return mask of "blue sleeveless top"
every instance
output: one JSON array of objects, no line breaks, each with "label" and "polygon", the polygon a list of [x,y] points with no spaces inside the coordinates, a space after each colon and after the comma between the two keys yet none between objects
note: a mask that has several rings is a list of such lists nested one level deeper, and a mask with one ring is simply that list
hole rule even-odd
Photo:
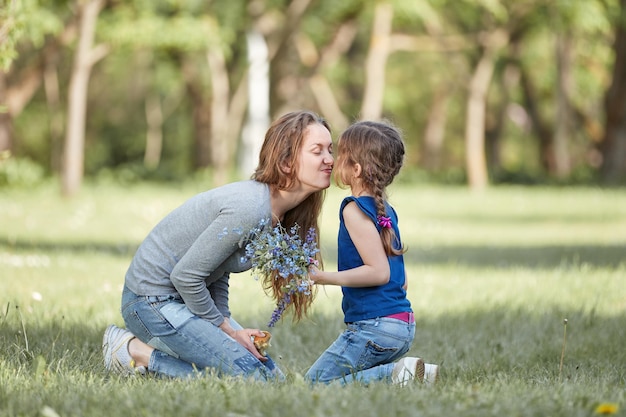
[{"label": "blue sleeveless top", "polygon": [[[366,287],[342,287],[343,296],[342,307],[344,314],[344,319],[346,323],[386,316],[397,313],[412,312],[411,305],[406,296],[406,292],[403,288],[405,277],[405,268],[403,255],[388,257],[390,268],[390,279],[388,283],[382,286]],[[363,262],[345,226],[343,215],[343,209],[349,202],[354,201],[358,206],[374,223],[380,232],[381,228],[378,224],[374,197],[369,196],[357,197],[350,196],[345,198],[342,202],[339,213],[340,221],[338,236],[338,270],[340,271],[362,266]],[[392,225],[399,242],[400,238],[397,214],[391,206],[386,204],[387,215],[391,218]]]}]

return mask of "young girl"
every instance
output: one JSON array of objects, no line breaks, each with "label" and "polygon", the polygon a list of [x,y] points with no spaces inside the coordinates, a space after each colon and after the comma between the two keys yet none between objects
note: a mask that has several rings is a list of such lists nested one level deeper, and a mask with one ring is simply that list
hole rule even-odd
[{"label": "young girl", "polygon": [[345,198],[340,207],[340,223],[338,235],[338,272],[323,271],[311,266],[311,278],[316,284],[341,286],[343,294],[342,307],[347,328],[310,368],[304,377],[313,382],[327,383],[339,379],[344,383],[355,381],[367,384],[372,381],[390,381],[404,386],[410,379],[433,384],[437,376],[438,367],[415,357],[400,358],[409,350],[415,334],[415,324],[410,303],[406,296],[406,280],[403,254],[405,250],[400,239],[397,214],[386,200],[386,187],[390,185],[402,166],[405,151],[400,132],[390,124],[362,120],[352,125],[340,136],[334,177],[339,186],[350,186],[352,196]]}]

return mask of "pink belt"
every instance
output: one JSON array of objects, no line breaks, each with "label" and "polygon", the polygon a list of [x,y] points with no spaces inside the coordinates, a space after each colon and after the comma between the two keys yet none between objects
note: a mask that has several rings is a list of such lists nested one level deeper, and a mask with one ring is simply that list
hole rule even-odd
[{"label": "pink belt", "polygon": [[387,318],[391,318],[400,320],[410,324],[415,322],[413,312],[401,312],[403,313],[398,313],[386,316]]}]

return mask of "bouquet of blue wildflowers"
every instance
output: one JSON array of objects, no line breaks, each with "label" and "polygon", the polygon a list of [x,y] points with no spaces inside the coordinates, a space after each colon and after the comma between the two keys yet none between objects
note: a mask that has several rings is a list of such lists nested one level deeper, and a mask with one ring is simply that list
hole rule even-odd
[{"label": "bouquet of blue wildflowers", "polygon": [[269,221],[264,219],[251,233],[249,242],[245,247],[247,259],[251,261],[252,267],[252,273],[255,279],[262,279],[265,290],[272,290],[277,296],[277,305],[267,326],[272,328],[282,316],[286,308],[295,303],[308,304],[313,300],[313,283],[308,276],[308,267],[313,264],[317,265],[316,255],[318,254],[317,239],[315,228],[310,228],[307,232],[303,241],[300,235],[300,226],[296,224],[288,230],[279,223],[274,227],[269,227]]}]

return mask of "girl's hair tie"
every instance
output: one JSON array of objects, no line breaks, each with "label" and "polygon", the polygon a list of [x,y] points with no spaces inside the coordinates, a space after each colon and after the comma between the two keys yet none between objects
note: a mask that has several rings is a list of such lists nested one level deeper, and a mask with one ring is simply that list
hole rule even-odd
[{"label": "girl's hair tie", "polygon": [[378,221],[378,225],[383,228],[391,228],[392,226],[391,218],[380,215],[380,216],[377,217]]}]

